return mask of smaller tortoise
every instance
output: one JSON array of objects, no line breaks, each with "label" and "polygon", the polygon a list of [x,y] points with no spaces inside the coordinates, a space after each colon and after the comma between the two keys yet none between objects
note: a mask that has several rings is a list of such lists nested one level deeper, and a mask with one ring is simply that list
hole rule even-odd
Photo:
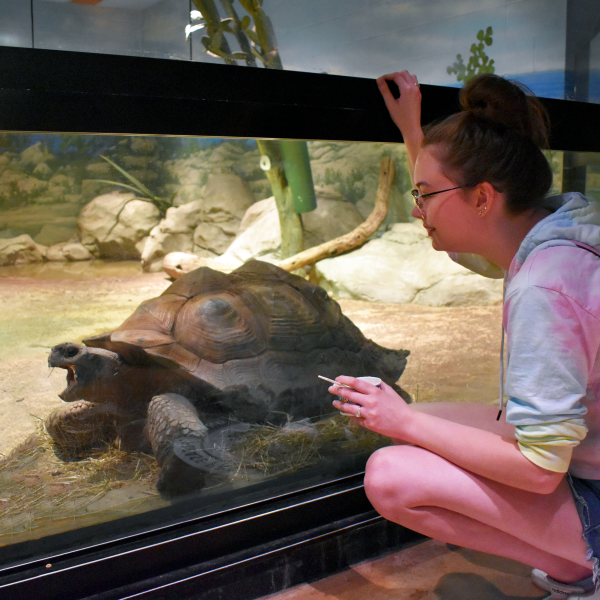
[{"label": "smaller tortoise", "polygon": [[316,375],[366,374],[380,377],[408,399],[408,395],[395,384],[405,368],[408,351],[386,349],[365,338],[323,289],[268,263],[252,260],[228,275],[204,267],[184,275],[156,298],[145,301],[117,330],[84,340],[85,346],[66,342],[51,349],[48,366],[66,368],[68,386],[59,396],[72,406],[54,411],[46,421],[47,430],[62,453],[81,456],[100,444],[112,443],[127,451],[153,452],[161,470],[157,486],[162,495],[170,496],[201,488],[208,472],[221,472],[227,461],[228,451],[213,442],[217,431],[241,434],[251,424],[283,425],[289,421],[321,417],[334,411],[326,386]]}]

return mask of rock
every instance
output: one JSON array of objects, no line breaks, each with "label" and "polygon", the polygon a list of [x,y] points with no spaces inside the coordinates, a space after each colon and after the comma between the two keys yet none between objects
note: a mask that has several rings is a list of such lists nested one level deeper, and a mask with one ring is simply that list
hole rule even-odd
[{"label": "rock", "polygon": [[24,234],[13,238],[5,239],[0,239],[0,266],[16,265],[40,262],[44,259],[46,248],[35,243],[29,235]]},{"label": "rock", "polygon": [[203,257],[214,257],[224,252],[231,243],[239,227],[244,213],[254,202],[254,198],[247,184],[239,176],[229,173],[210,175],[203,191],[203,198],[180,206],[168,209],[164,220],[152,230],[142,255],[142,265],[144,269],[153,271],[162,269],[162,261],[167,254],[173,252],[190,252]]},{"label": "rock", "polygon": [[412,303],[416,304],[434,306],[466,306],[499,304],[502,300],[502,280],[486,278],[466,270],[466,273],[448,276],[432,286],[417,293]]},{"label": "rock", "polygon": [[[234,239],[237,228],[231,227],[225,229],[214,223],[200,223],[193,232],[193,248],[197,250],[204,250],[219,255],[224,253],[231,244]],[[230,221],[227,225],[231,225]]]},{"label": "rock", "polygon": [[241,220],[247,210],[255,201],[248,185],[241,177],[232,173],[224,173],[220,174],[211,174],[208,179],[204,192],[204,209],[212,222],[223,222],[229,220],[232,216],[239,220]]},{"label": "rock", "polygon": [[44,162],[37,164],[32,173],[38,177],[40,177],[44,178],[49,176],[52,171],[50,167]]},{"label": "rock", "polygon": [[274,198],[272,197],[256,203],[248,210],[242,220],[238,234],[234,241],[223,255],[229,262],[236,262],[240,265],[253,258],[275,263],[279,261],[277,252],[281,244],[281,238],[278,214]]},{"label": "rock", "polygon": [[[274,198],[271,197],[256,203],[247,211],[243,219],[236,239],[222,257],[230,262],[237,261],[241,264],[252,258],[256,258],[275,263],[281,259],[279,255],[281,240],[279,218]],[[352,203],[346,202],[339,194],[316,187],[315,191],[317,196],[317,208],[313,211],[302,215],[304,227],[304,244],[306,249],[350,232],[364,221],[361,215]]]},{"label": "rock", "polygon": [[81,242],[85,246],[97,257],[112,260],[136,260],[141,258],[140,250],[136,245],[145,238],[154,227],[158,224],[160,213],[157,207],[148,200],[137,198],[133,193],[125,193],[115,192],[97,197],[85,206],[80,213],[77,225]]},{"label": "rock", "polygon": [[148,155],[152,155],[156,149],[157,143],[156,139],[151,137],[147,137],[133,136],[130,140],[130,147],[131,151],[135,154]]},{"label": "rock", "polygon": [[217,257],[216,259],[200,257],[191,253],[177,252],[173,252],[166,255],[163,261],[163,270],[171,277],[176,279],[193,270],[205,266],[215,270],[228,273],[240,266],[238,260],[234,263],[227,263],[223,261],[222,257]]},{"label": "rock", "polygon": [[193,248],[193,232],[198,223],[203,219],[204,213],[202,207],[202,199],[179,206],[167,209],[165,218],[151,230],[147,241],[141,256],[143,270],[157,270],[157,265],[161,267],[164,256],[171,252],[191,252]]},{"label": "rock", "polygon": [[455,263],[445,253],[433,250],[428,236],[420,223],[396,223],[382,236],[369,242],[359,249],[341,256],[323,260],[316,264],[313,273],[314,281],[337,297],[388,303],[411,303],[435,306],[451,306],[500,303],[502,299],[502,280],[485,278],[475,274]]},{"label": "rock", "polygon": [[115,172],[110,164],[104,161],[101,162],[91,163],[86,166],[86,170],[92,177],[97,178],[106,179],[110,177],[115,179]]},{"label": "rock", "polygon": [[19,166],[22,168],[34,168],[41,163],[46,163],[54,158],[52,154],[44,148],[42,142],[37,142],[37,143],[29,147],[20,154],[19,161]]},{"label": "rock", "polygon": [[23,198],[34,197],[32,196],[38,195],[48,187],[47,182],[33,177],[24,177],[17,182],[17,188],[19,195]]},{"label": "rock", "polygon": [[35,236],[34,241],[38,244],[49,246],[65,242],[77,235],[77,228],[72,228],[50,224],[46,224],[42,228],[39,234]]},{"label": "rock", "polygon": [[69,242],[71,243],[56,244],[49,247],[46,254],[46,259],[49,261],[55,261],[60,262],[71,261],[73,262],[78,261],[91,260],[94,256],[81,243],[75,242]]}]

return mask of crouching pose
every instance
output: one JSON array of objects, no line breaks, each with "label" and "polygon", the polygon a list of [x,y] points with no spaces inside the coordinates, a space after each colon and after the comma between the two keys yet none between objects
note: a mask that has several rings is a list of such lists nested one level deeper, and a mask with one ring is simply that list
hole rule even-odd
[{"label": "crouching pose", "polygon": [[[383,383],[380,389],[352,377],[340,376],[336,380],[355,389],[332,386],[329,391],[356,404],[334,401],[335,407],[355,417],[362,426],[394,439],[397,444],[375,451],[366,465],[365,488],[370,501],[383,517],[438,540],[513,559],[532,566],[533,582],[550,593],[546,598],[600,598],[594,583],[599,568],[600,538],[600,205],[575,192],[548,197],[553,175],[541,149],[547,141],[547,119],[542,104],[519,85],[493,75],[478,75],[461,92],[462,111],[423,131],[420,124],[421,93],[416,77],[405,71],[380,77],[378,85],[392,117],[404,136],[415,188],[413,217],[421,219],[435,249],[448,252],[455,261],[476,254],[480,263],[499,265],[505,275],[503,326],[506,337],[505,393],[507,400],[501,419],[497,420],[498,409],[487,404],[439,403],[408,405]],[[390,92],[388,81],[397,83],[401,95],[396,101]],[[472,369],[479,368],[474,355]]]}]

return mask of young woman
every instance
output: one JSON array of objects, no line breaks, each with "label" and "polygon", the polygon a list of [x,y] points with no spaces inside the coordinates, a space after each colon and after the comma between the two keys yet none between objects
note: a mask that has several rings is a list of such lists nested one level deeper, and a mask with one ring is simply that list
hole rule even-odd
[{"label": "young woman", "polygon": [[[363,426],[393,439],[397,444],[377,450],[366,464],[365,489],[372,504],[385,518],[442,541],[510,558],[532,566],[533,581],[551,594],[547,598],[600,598],[594,584],[600,557],[600,205],[574,193],[547,198],[553,173],[540,149],[547,140],[547,122],[542,104],[519,86],[493,74],[475,77],[461,92],[462,111],[422,132],[420,122],[420,91],[416,77],[405,71],[381,77],[377,83],[392,117],[404,136],[415,187],[413,216],[421,220],[436,250],[446,251],[457,260],[463,253],[479,255],[505,271],[504,327],[508,353],[505,390],[508,399],[503,418],[497,420],[497,408],[486,404],[438,403],[408,405],[384,383],[380,389],[347,375],[336,378],[354,389],[331,386],[330,392],[345,399],[333,405],[354,417]],[[396,82],[401,95],[396,101],[389,90],[388,81]]]}]

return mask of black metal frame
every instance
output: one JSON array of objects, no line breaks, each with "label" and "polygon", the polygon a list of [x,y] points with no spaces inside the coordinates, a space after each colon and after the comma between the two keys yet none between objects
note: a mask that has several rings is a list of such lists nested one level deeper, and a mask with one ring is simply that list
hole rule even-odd
[{"label": "black metal frame", "polygon": [[[244,505],[200,515],[193,500],[178,504],[175,509],[164,513],[165,522],[156,514],[131,520],[132,532],[124,537],[107,535],[107,526],[86,528],[87,541],[82,543],[80,530],[22,544],[20,557],[0,548],[0,598],[79,600],[85,598],[179,598],[247,600],[340,570],[351,563],[420,538],[416,534],[383,521],[372,509],[362,489],[362,475],[358,466],[355,475],[338,478],[313,475],[300,490],[282,480],[278,494],[258,487],[244,496]],[[310,139],[401,142],[402,137],[390,119],[374,82],[365,79],[175,61],[6,47],[0,49],[0,131],[56,132]],[[551,147],[562,150],[600,152],[600,106],[583,103],[547,100],[553,124]],[[424,122],[440,119],[458,109],[458,89],[422,85]]]}]

